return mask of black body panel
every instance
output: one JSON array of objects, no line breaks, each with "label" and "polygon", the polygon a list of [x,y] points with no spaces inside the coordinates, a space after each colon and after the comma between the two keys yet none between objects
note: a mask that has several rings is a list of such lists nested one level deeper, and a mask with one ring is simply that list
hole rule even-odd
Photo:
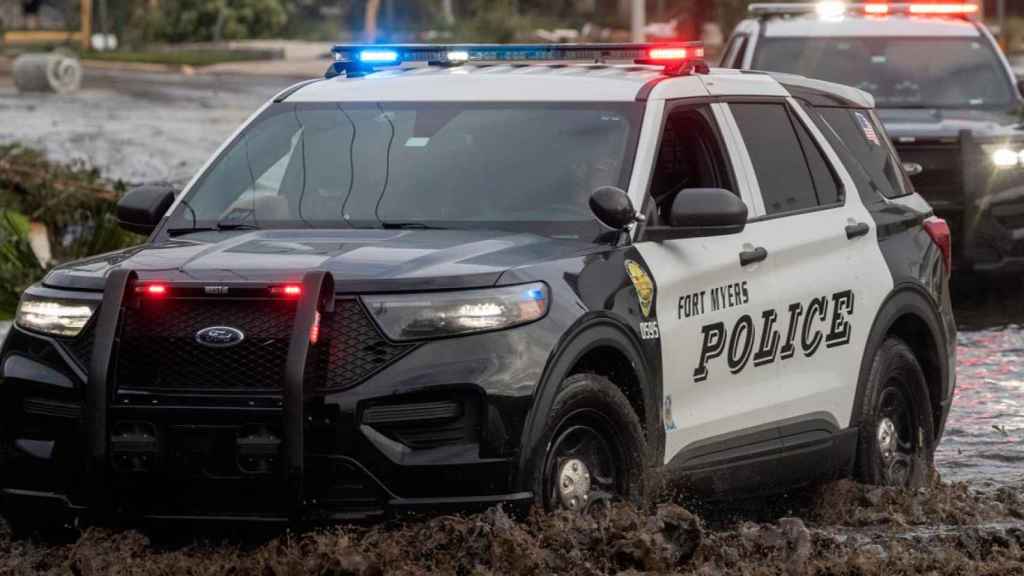
[{"label": "black body panel", "polygon": [[[536,453],[536,423],[543,423],[552,395],[588,352],[619,353],[633,364],[631,399],[647,417],[652,451],[663,450],[663,430],[660,424],[660,348],[657,341],[639,338],[640,306],[623,260],[644,261],[634,249],[499,232],[322,230],[225,233],[148,245],[61,267],[31,292],[54,297],[103,300],[90,325],[77,338],[51,338],[14,326],[1,353],[0,489],[8,506],[47,503],[76,514],[124,513],[152,518],[347,519],[450,506],[464,509],[501,502],[530,503],[533,497],[520,470]],[[544,318],[517,328],[435,340],[398,343],[387,340],[361,301],[360,294],[410,290],[475,288],[540,281],[550,287],[550,306]],[[208,349],[194,344],[196,331],[214,325],[240,326],[257,348]],[[302,295],[297,302],[271,302],[250,296],[268,286],[303,281]],[[132,288],[157,281],[167,287],[167,296],[150,302]],[[319,344],[308,344],[315,310],[323,316]]]}]

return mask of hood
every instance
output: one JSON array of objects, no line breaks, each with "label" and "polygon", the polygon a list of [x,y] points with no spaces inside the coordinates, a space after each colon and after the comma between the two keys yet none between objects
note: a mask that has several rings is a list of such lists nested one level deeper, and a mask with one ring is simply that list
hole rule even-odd
[{"label": "hood", "polygon": [[1009,111],[954,109],[886,109],[879,108],[877,112],[887,131],[895,142],[912,138],[926,140],[956,138],[962,130],[970,131],[977,139],[994,139],[1018,137],[1024,137],[1024,130],[1021,129],[1020,118],[1016,113]]},{"label": "hood", "polygon": [[108,273],[117,268],[129,268],[137,272],[141,280],[176,282],[204,282],[219,283],[242,282],[273,283],[298,281],[308,270],[326,270],[333,273],[338,292],[401,291],[494,286],[504,271],[526,265],[593,252],[601,246],[582,241],[554,239],[532,234],[485,231],[448,230],[272,230],[245,232],[203,232],[156,244],[148,244],[71,263],[54,269],[44,280],[45,285],[57,288],[102,290]]}]

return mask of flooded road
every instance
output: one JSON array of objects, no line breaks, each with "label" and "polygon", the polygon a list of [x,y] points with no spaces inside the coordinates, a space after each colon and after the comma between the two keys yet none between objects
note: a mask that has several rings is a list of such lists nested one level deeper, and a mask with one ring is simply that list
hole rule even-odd
[{"label": "flooded road", "polygon": [[[105,176],[133,183],[162,180],[185,183],[227,136],[268,98],[295,81],[284,78],[184,76],[174,74],[102,72],[89,71],[84,90],[76,95],[18,95],[7,79],[0,79],[0,143],[15,141],[45,149],[55,159],[80,159],[98,168]],[[1019,281],[1015,284],[963,281],[957,288],[957,315],[963,329],[959,337],[958,387],[945,435],[937,451],[937,464],[943,479],[967,481],[981,488],[990,484],[1003,485],[1024,480],[1024,303],[1018,303],[1024,293]],[[0,321],[0,338],[7,327]]]}]

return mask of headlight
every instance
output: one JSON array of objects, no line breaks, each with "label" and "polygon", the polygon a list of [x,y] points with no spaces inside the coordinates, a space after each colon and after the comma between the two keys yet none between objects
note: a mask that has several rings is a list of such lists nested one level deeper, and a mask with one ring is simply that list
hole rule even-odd
[{"label": "headlight", "polygon": [[18,307],[15,322],[21,327],[39,332],[58,336],[71,337],[77,336],[89,321],[95,309],[95,305],[88,302],[46,298],[23,295]]},{"label": "headlight", "polygon": [[528,323],[542,318],[547,312],[549,299],[547,286],[543,282],[491,289],[449,292],[385,295],[364,297],[364,302],[387,336],[393,340],[408,340],[433,338],[508,328]]},{"label": "headlight", "polygon": [[1024,145],[994,144],[982,145],[983,149],[989,157],[994,166],[1000,169],[1012,168],[1020,166],[1024,166]]}]

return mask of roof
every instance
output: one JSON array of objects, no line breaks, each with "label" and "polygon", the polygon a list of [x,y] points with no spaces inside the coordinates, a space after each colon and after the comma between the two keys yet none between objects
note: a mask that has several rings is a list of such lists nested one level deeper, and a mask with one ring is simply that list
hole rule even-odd
[{"label": "roof", "polygon": [[470,64],[452,67],[425,66],[387,69],[357,78],[337,77],[305,85],[288,97],[288,101],[581,101],[634,101],[645,84],[662,76],[662,68],[636,65],[568,64],[507,64],[485,65]]},{"label": "roof", "polygon": [[764,19],[765,33],[766,37],[915,37],[980,37],[981,33],[975,23],[963,19],[953,18],[906,16],[897,15],[882,17],[847,16],[841,19],[823,19],[811,14],[785,18],[773,17]]},{"label": "roof", "polygon": [[796,96],[832,104],[869,108],[874,106],[872,96],[855,88],[794,75],[773,74],[714,68],[709,73],[675,77],[664,75],[660,67],[633,65],[560,64],[469,65],[448,68],[434,66],[387,70],[355,78],[337,77],[300,83],[281,93],[275,101],[302,102],[516,102],[597,102],[651,100],[724,95]]}]

